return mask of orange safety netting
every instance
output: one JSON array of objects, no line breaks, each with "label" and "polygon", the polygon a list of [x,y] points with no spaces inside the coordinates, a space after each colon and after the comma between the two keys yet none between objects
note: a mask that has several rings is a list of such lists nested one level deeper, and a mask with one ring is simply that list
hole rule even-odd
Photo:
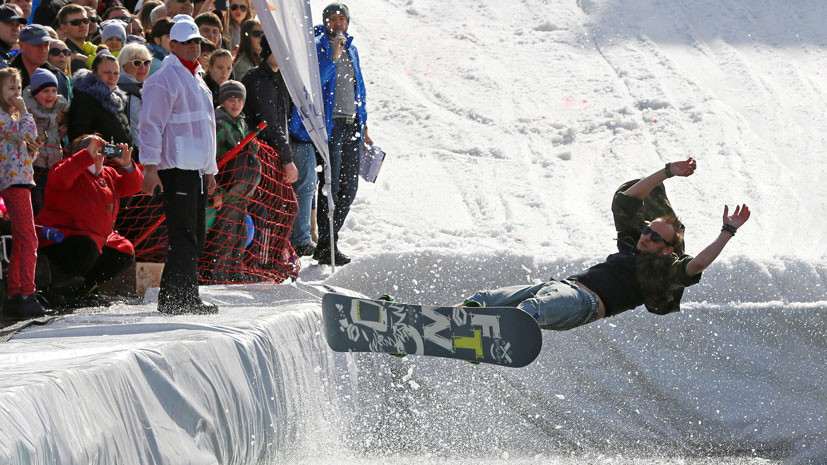
[{"label": "orange safety netting", "polygon": [[[218,159],[219,173],[216,177],[218,188],[207,204],[207,231],[205,248],[199,260],[199,276],[202,283],[230,283],[279,282],[298,275],[299,261],[288,240],[298,206],[291,186],[283,182],[284,175],[278,153],[270,147],[254,139],[237,153],[229,152]],[[166,257],[167,241],[162,196],[136,195],[123,203],[114,229],[134,243],[137,261],[164,262]]]}]

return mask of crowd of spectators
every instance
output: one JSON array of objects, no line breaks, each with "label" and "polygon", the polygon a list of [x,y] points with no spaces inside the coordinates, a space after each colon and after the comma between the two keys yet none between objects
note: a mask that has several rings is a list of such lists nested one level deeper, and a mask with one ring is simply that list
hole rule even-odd
[{"label": "crowd of spectators", "polygon": [[[216,313],[217,307],[199,299],[197,261],[205,253],[217,262],[238,263],[246,234],[242,231],[248,203],[262,176],[254,148],[224,163],[220,171],[216,162],[233,149],[252,128],[267,122],[258,139],[278,151],[285,183],[293,184],[299,208],[289,241],[299,256],[311,256],[322,264],[350,262],[346,254],[331,249],[356,194],[359,156],[363,143],[372,143],[367,134],[364,86],[358,54],[347,31],[350,20],[349,8],[339,2],[327,6],[315,31],[330,148],[332,193],[336,201],[333,230],[328,225],[324,180],[316,166],[323,163],[302,123],[250,0],[229,0],[222,12],[212,0],[39,0],[33,9],[30,0],[13,0],[0,6],[0,192],[2,221],[10,223],[14,248],[5,274],[7,291],[2,312],[8,317],[28,318],[46,315],[45,308],[81,302],[102,282],[134,263],[133,244],[113,231],[122,199],[141,193],[162,197],[169,244],[157,309],[167,313]],[[36,293],[33,271],[38,250],[49,259],[50,283]],[[311,218],[318,197],[319,246],[312,240]],[[216,225],[207,231],[204,214],[208,207],[217,212]],[[233,241],[230,254],[221,252],[222,240]],[[57,232],[49,237],[38,230]],[[227,267],[215,266],[218,275]]]}]

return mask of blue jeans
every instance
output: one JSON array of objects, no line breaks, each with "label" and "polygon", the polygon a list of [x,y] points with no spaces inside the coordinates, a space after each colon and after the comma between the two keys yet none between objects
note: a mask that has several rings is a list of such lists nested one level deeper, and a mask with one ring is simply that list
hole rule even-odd
[{"label": "blue jeans", "polygon": [[[331,170],[331,191],[335,206],[333,217],[334,223],[333,238],[338,245],[338,233],[345,221],[358,189],[359,167],[359,149],[362,142],[360,127],[358,123],[349,124],[340,119],[334,119],[329,146]],[[327,198],[323,193],[324,179],[322,174],[320,178],[319,195],[317,202],[317,222],[319,241],[317,249],[322,250],[329,250],[331,241],[331,234],[328,213],[329,209]]]},{"label": "blue jeans", "polygon": [[481,291],[465,300],[474,300],[487,307],[503,306],[520,308],[534,317],[542,329],[566,330],[589,323],[595,320],[598,314],[599,306],[598,296],[588,291],[567,280],[559,281],[552,281],[531,286],[518,285],[487,291]]},{"label": "blue jeans", "polygon": [[294,162],[298,171],[298,180],[292,184],[297,198],[298,210],[294,221],[289,243],[295,247],[307,245],[311,242],[310,223],[313,197],[315,192],[317,180],[316,167],[316,152],[312,143],[299,142],[294,144]]}]

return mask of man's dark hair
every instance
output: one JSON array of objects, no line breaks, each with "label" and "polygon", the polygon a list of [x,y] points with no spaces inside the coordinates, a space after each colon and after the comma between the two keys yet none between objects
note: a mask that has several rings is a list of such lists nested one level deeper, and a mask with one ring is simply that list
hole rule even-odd
[{"label": "man's dark hair", "polygon": [[117,10],[124,10],[128,11],[126,16],[131,16],[129,9],[124,6],[120,5],[116,5],[110,7],[105,10],[101,16],[103,20],[109,19],[108,17],[111,12]]},{"label": "man's dark hair", "polygon": [[162,38],[162,36],[170,34],[170,32],[174,23],[170,20],[166,18],[162,18],[155,23],[152,27],[152,37],[153,41]]},{"label": "man's dark hair", "polygon": [[72,14],[77,13],[82,13],[86,16],[86,10],[84,7],[77,4],[72,4],[70,3],[61,8],[58,13],[57,20],[58,25],[65,23],[67,17]]},{"label": "man's dark hair", "polygon": [[198,15],[195,19],[196,24],[199,28],[204,24],[216,27],[223,33],[223,26],[221,21],[218,16],[211,12],[205,12]]}]

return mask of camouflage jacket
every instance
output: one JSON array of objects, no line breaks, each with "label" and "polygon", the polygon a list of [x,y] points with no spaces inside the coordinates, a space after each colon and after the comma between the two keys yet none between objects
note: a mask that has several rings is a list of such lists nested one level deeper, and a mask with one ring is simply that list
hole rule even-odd
[{"label": "camouflage jacket", "polygon": [[[684,253],[685,248],[683,244],[670,255],[636,254],[636,276],[647,311],[661,315],[679,311],[684,288],[698,283],[702,275],[689,276],[686,271],[686,265],[694,258]],[[663,184],[658,185],[643,201],[622,193],[638,181],[632,180],[622,185],[615,193],[612,205],[612,211],[618,236],[617,241],[618,249],[622,252],[636,253],[636,245],[645,223],[665,215],[674,214]]]}]

